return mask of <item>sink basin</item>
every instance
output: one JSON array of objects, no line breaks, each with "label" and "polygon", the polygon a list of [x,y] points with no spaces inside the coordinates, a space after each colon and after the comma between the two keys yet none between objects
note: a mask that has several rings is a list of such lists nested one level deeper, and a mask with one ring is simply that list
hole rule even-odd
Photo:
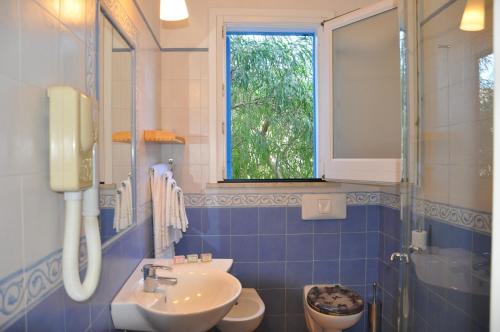
[{"label": "sink basin", "polygon": [[149,259],[143,260],[113,301],[111,307],[113,321],[115,328],[131,330],[173,332],[186,331],[199,332],[206,331],[217,324],[230,310],[238,298],[242,289],[239,281],[227,272],[232,264],[232,260],[215,260],[211,263],[204,263],[173,265],[173,271],[157,271],[159,276],[175,277],[178,281],[176,285],[160,284],[156,292],[148,293],[143,291],[143,282],[141,270],[143,265],[149,263],[165,265],[172,265],[164,260],[156,260]]},{"label": "sink basin", "polygon": [[239,281],[227,272],[215,271],[186,271],[178,273],[166,273],[177,278],[179,282],[174,286],[160,286],[162,291],[155,293],[146,293],[142,291],[142,281],[140,286],[140,290],[134,293],[141,312],[157,331],[175,332],[180,331],[206,331],[217,324],[230,310],[238,298],[241,292],[241,285]]},{"label": "sink basin", "polygon": [[[411,259],[415,266],[416,276],[425,283],[429,285],[453,290],[459,292],[480,295],[489,295],[489,273],[481,278],[473,277],[474,265],[478,263],[486,264],[485,258],[471,252],[460,248],[450,248],[428,247],[425,253],[419,253],[415,252],[410,255]],[[475,271],[477,276],[480,271]]]}]

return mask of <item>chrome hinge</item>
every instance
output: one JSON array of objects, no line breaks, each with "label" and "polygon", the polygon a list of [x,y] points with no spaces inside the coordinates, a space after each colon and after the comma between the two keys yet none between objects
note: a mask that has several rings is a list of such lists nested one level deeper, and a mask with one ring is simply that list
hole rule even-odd
[{"label": "chrome hinge", "polygon": [[226,28],[224,25],[222,28],[222,34],[221,35],[224,40],[226,37]]},{"label": "chrome hinge", "polygon": [[222,122],[221,125],[221,130],[222,134],[225,134],[225,122]]},{"label": "chrome hinge", "polygon": [[397,261],[402,262],[409,263],[409,258],[407,254],[398,252],[393,252],[390,257],[390,261],[394,262]]},{"label": "chrome hinge", "polygon": [[222,173],[221,176],[223,180],[226,176],[225,167],[223,167],[222,169]]},{"label": "chrome hinge", "polygon": [[222,97],[226,96],[225,95],[225,84],[222,84],[222,90],[221,88],[222,93]]}]

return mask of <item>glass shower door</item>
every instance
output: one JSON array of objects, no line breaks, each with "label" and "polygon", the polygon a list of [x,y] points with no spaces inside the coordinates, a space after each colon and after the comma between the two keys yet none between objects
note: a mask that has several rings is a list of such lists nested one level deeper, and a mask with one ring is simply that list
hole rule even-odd
[{"label": "glass shower door", "polygon": [[489,316],[490,262],[491,243],[493,98],[492,15],[493,0],[485,0],[485,29],[473,32],[459,30],[466,0],[436,1],[417,1],[418,17],[416,31],[418,49],[416,58],[418,70],[417,87],[408,93],[417,93],[418,106],[415,110],[414,122],[410,122],[406,146],[410,156],[406,171],[410,175],[407,183],[402,185],[402,221],[401,242],[403,258],[399,264],[400,284],[398,315],[393,328],[403,331],[488,331]]}]

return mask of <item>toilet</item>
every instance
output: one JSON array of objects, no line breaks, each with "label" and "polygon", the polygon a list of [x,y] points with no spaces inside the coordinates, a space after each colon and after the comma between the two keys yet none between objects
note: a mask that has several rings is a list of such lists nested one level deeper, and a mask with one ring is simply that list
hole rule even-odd
[{"label": "toilet", "polygon": [[251,288],[243,288],[239,299],[229,312],[217,325],[218,330],[221,332],[251,332],[257,329],[262,321],[265,310],[265,305],[255,289]]},{"label": "toilet", "polygon": [[308,329],[311,332],[338,332],[351,327],[357,323],[361,318],[363,314],[364,305],[362,297],[352,290],[341,285],[308,285],[304,287],[304,312]]}]

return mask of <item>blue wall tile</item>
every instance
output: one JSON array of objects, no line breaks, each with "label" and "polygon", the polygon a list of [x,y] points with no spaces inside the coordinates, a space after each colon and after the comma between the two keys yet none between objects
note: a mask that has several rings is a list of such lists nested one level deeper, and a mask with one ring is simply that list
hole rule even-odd
[{"label": "blue wall tile", "polygon": [[259,212],[258,208],[232,208],[230,213],[231,217],[231,235],[247,235],[258,234],[258,218]]},{"label": "blue wall tile", "polygon": [[287,332],[308,332],[308,331],[305,320],[304,314],[300,314],[292,314],[287,316]]},{"label": "blue wall tile", "polygon": [[[262,322],[257,331],[262,332],[282,332],[286,331],[286,320],[285,315],[278,315],[266,314],[264,317]],[[266,312],[267,310],[267,304],[266,306]]]},{"label": "blue wall tile", "polygon": [[286,257],[287,261],[298,261],[313,260],[313,234],[300,234],[298,235],[291,235],[287,236],[287,240]]},{"label": "blue wall tile", "polygon": [[335,261],[314,261],[313,267],[314,265],[313,284],[332,284],[339,283],[339,261],[337,260]]},{"label": "blue wall tile", "polygon": [[22,332],[26,331],[26,323],[27,325],[26,318],[26,314],[23,314],[17,321],[13,322],[13,324],[6,328],[4,328],[4,331],[7,332]]},{"label": "blue wall tile", "polygon": [[287,289],[286,292],[286,313],[289,314],[300,314],[304,313],[303,299],[304,293],[303,288],[298,288],[300,289]]},{"label": "blue wall tile", "polygon": [[203,234],[212,235],[229,235],[230,231],[230,209],[226,208],[207,208],[202,210],[202,228]]},{"label": "blue wall tile", "polygon": [[340,255],[340,234],[319,234],[315,233],[314,236],[314,260],[332,260],[339,259]]},{"label": "blue wall tile", "polygon": [[248,288],[258,288],[258,263],[247,263],[235,262],[230,272],[240,281],[243,287]]},{"label": "blue wall tile", "polygon": [[258,252],[258,236],[252,236],[231,236],[231,254],[235,261],[240,262],[257,262],[259,257]]},{"label": "blue wall tile", "polygon": [[186,255],[196,253],[198,254],[202,252],[202,236],[184,236],[180,241],[179,243],[175,245],[175,251],[177,255]]},{"label": "blue wall tile", "polygon": [[347,218],[341,222],[341,232],[366,232],[366,206],[347,206]]},{"label": "blue wall tile", "polygon": [[400,212],[399,210],[383,207],[383,218],[382,227],[381,231],[395,238],[400,238],[401,225]]},{"label": "blue wall tile", "polygon": [[366,233],[348,233],[346,234],[341,234],[341,253],[340,255],[342,259],[361,258],[366,258]]},{"label": "blue wall tile", "polygon": [[324,220],[317,220],[313,222],[314,226],[314,233],[318,234],[318,233],[322,234],[329,233],[339,233],[340,231],[340,226],[342,222],[345,222],[343,220],[333,219],[328,219]]},{"label": "blue wall tile", "polygon": [[367,233],[366,234],[366,257],[369,258],[378,258],[379,256],[379,237],[380,233],[376,232],[369,232]]},{"label": "blue wall tile", "polygon": [[313,225],[314,225],[312,221],[306,221],[302,220],[301,211],[301,207],[287,207],[287,234],[294,234],[313,233]]},{"label": "blue wall tile", "polygon": [[380,206],[376,205],[374,206],[370,205],[366,207],[367,231],[379,231],[380,229],[380,225],[382,218],[382,209]]},{"label": "blue wall tile", "polygon": [[214,258],[226,258],[231,257],[230,252],[230,236],[208,235],[202,235],[202,248],[203,252],[213,253],[212,254]]},{"label": "blue wall tile", "polygon": [[259,208],[259,222],[260,234],[286,234],[286,208],[282,207],[270,207],[268,208]]},{"label": "blue wall tile", "polygon": [[379,280],[378,278],[379,276],[378,270],[379,268],[379,263],[378,259],[367,259],[366,262],[366,282],[367,284],[371,284],[377,282],[378,284]]},{"label": "blue wall tile", "polygon": [[312,284],[312,268],[313,270],[312,262],[287,262],[286,269],[286,288],[300,288],[308,284]]},{"label": "blue wall tile", "polygon": [[263,235],[259,237],[259,261],[284,261],[286,256],[286,236],[282,235]]},{"label": "blue wall tile", "polygon": [[186,235],[201,235],[202,233],[202,209],[200,208],[186,208],[186,214],[188,219],[189,225],[189,226],[185,234]]},{"label": "blue wall tile", "polygon": [[472,252],[473,232],[460,228],[456,227],[443,223],[432,220],[426,219],[427,227],[432,226],[431,245],[433,246],[437,246],[441,248],[461,248]]},{"label": "blue wall tile", "polygon": [[79,332],[82,331],[86,331],[90,324],[90,307],[88,303],[82,303],[76,302],[70,299],[69,296],[65,296],[65,326],[71,327],[71,331]]},{"label": "blue wall tile", "polygon": [[285,312],[286,299],[285,294],[285,289],[271,289],[269,290],[259,290],[259,294],[262,298],[264,302],[266,309],[266,314],[273,315],[284,314]]},{"label": "blue wall tile", "polygon": [[285,288],[285,262],[261,262],[259,265],[259,288],[262,289]]},{"label": "blue wall tile", "polygon": [[100,227],[101,239],[102,243],[104,243],[115,235],[117,234],[116,231],[113,226],[114,220],[114,208],[101,208],[99,217],[100,223]]},{"label": "blue wall tile", "polygon": [[92,332],[106,332],[110,331],[113,327],[111,315],[109,308],[106,308],[94,321],[92,325]]},{"label": "blue wall tile", "polygon": [[64,289],[58,288],[57,290],[46,298],[38,305],[27,313],[27,329],[30,331],[49,331],[54,332],[61,331],[65,331],[64,314],[65,309],[64,304],[65,300],[64,299],[65,296]]},{"label": "blue wall tile", "polygon": [[365,266],[366,264],[365,259],[352,259],[344,260],[344,259],[340,261],[340,283],[347,284],[365,284]]}]

